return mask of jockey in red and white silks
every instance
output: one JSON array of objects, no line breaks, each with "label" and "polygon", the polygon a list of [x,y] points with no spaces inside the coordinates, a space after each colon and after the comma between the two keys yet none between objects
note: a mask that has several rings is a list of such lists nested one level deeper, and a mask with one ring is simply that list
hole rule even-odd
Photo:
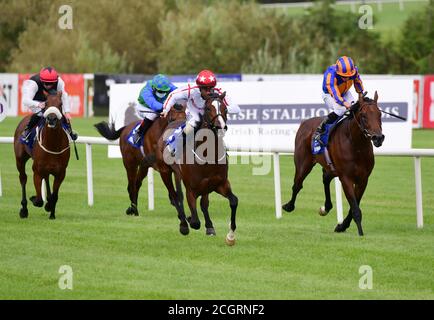
[{"label": "jockey in red and white silks", "polygon": [[[191,84],[177,89],[172,92],[164,103],[162,115],[164,118],[168,113],[174,104],[186,104],[186,127],[184,131],[187,134],[192,132],[199,123],[201,118],[204,114],[205,102],[209,94],[212,92],[222,93],[221,88],[214,88],[217,82],[215,76],[211,71],[203,70],[198,75],[196,79],[196,85]],[[228,113],[233,114],[240,112],[240,107],[230,99],[230,97],[226,95],[223,101],[227,107]]]}]

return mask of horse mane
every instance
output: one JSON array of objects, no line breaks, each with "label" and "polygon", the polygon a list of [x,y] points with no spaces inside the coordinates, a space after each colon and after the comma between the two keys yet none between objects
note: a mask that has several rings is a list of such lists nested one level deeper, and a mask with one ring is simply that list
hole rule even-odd
[{"label": "horse mane", "polygon": [[[350,112],[347,118],[350,119],[352,119],[355,113],[359,111],[360,107],[360,102],[359,100],[354,104],[353,104],[349,110],[353,112]],[[366,102],[371,103],[376,101],[372,99],[364,96],[363,101]]]}]

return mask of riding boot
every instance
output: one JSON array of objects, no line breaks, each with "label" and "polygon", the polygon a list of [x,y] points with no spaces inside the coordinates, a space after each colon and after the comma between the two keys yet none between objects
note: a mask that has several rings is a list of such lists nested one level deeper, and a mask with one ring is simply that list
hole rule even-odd
[{"label": "riding boot", "polygon": [[321,136],[325,133],[326,129],[326,125],[331,124],[332,124],[337,120],[339,116],[334,112],[331,112],[320,124],[316,130],[314,134],[314,140],[315,140],[322,144]]},{"label": "riding boot", "polygon": [[31,117],[23,132],[22,131],[21,139],[26,142],[28,142],[28,138],[34,126],[38,124],[41,119],[41,117],[38,113],[34,113]]},{"label": "riding boot", "polygon": [[146,118],[144,120],[143,119],[139,128],[138,128],[133,137],[133,140],[134,144],[138,144],[142,136],[144,136],[146,132],[150,127],[152,125],[153,121]]}]

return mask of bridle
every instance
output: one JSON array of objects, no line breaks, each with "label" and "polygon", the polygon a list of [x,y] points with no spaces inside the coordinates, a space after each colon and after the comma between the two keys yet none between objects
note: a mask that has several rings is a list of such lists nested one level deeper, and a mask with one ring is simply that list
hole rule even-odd
[{"label": "bridle", "polygon": [[217,108],[216,107],[217,113],[215,116],[210,119],[208,115],[211,109],[208,105],[205,108],[204,119],[208,127],[215,133],[219,130],[214,124],[215,120],[219,118],[220,117],[222,118],[225,124],[225,126],[222,130],[227,130],[226,120],[224,116],[221,112],[220,110],[220,106],[222,102],[218,95],[213,95],[207,100],[210,101],[211,99],[211,105],[215,100],[219,104]]},{"label": "bridle", "polygon": [[[364,123],[360,123],[356,116],[356,112],[358,111],[359,113],[366,105],[366,104],[360,105],[360,102],[359,104],[359,108],[355,109],[356,108],[350,109],[350,113],[351,113],[356,123],[360,130],[367,139],[370,139],[375,135],[368,130],[367,130],[363,124]],[[367,104],[369,105],[372,105],[372,103]],[[377,108],[379,107],[377,106],[376,106]]]}]

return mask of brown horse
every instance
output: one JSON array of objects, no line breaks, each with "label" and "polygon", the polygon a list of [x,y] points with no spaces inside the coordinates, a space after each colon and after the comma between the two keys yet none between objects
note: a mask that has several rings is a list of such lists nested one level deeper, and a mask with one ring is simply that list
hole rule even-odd
[{"label": "brown horse", "polygon": [[[232,246],[235,242],[236,218],[236,212],[238,204],[238,199],[232,192],[228,176],[228,166],[226,152],[223,146],[223,132],[227,129],[226,125],[227,119],[227,108],[223,101],[225,93],[221,95],[214,95],[205,101],[205,112],[200,126],[195,136],[195,140],[200,142],[195,143],[195,148],[187,142],[185,147],[181,151],[177,150],[177,156],[181,152],[179,161],[171,161],[171,168],[182,178],[186,191],[187,200],[191,213],[191,217],[187,218],[183,212],[178,211],[178,217],[180,221],[180,231],[183,235],[188,233],[188,227],[187,220],[193,229],[200,229],[200,222],[197,212],[197,198],[201,196],[200,206],[205,218],[206,235],[215,235],[215,231],[208,212],[209,202],[209,194],[212,192],[217,192],[229,200],[231,211],[230,230],[226,237],[226,243]],[[168,163],[168,153],[164,148],[165,147],[164,138],[161,137],[159,143],[159,152],[156,157],[160,161]],[[202,139],[197,137],[202,136]]]},{"label": "brown horse", "polygon": [[[36,140],[32,151],[20,141],[20,136],[26,125],[30,120],[30,116],[26,116],[18,125],[14,137],[14,148],[16,160],[16,165],[19,172],[19,176],[22,189],[22,197],[20,215],[21,218],[28,218],[28,213],[26,195],[26,188],[27,176],[25,170],[26,161],[32,156],[33,160],[34,184],[37,195],[30,198],[35,207],[42,207],[44,203],[42,198],[41,191],[42,180],[45,179],[47,194],[47,202],[45,206],[45,210],[50,213],[49,219],[55,219],[55,212],[59,189],[61,184],[65,177],[66,171],[70,156],[70,141],[62,126],[62,104],[61,97],[62,93],[58,92],[56,95],[47,95],[46,108],[44,113],[45,123],[42,129],[37,131]],[[53,192],[50,191],[49,175],[54,175]]]},{"label": "brown horse", "polygon": [[138,195],[143,179],[147,176],[148,170],[151,167],[158,171],[169,192],[169,196],[171,203],[176,207],[180,207],[183,212],[183,197],[181,183],[179,178],[175,176],[176,186],[176,192],[173,185],[171,168],[164,163],[154,161],[158,140],[170,122],[185,120],[185,108],[181,106],[177,105],[177,107],[171,110],[167,118],[158,117],[145,134],[143,141],[143,154],[141,150],[132,146],[127,140],[128,136],[131,131],[139,122],[134,122],[117,130],[109,126],[106,122],[102,122],[95,125],[99,133],[108,140],[115,140],[119,138],[119,142],[124,166],[127,172],[128,184],[128,192],[131,203],[126,212],[127,215],[139,215],[138,208]]},{"label": "brown horse", "polygon": [[295,207],[296,196],[302,188],[303,181],[316,163],[320,163],[323,168],[323,180],[325,196],[325,207],[320,209],[320,215],[325,215],[332,209],[332,203],[330,197],[330,182],[335,177],[339,177],[350,207],[348,214],[343,223],[336,226],[335,232],[344,232],[349,226],[353,218],[357,226],[359,235],[363,236],[362,223],[362,213],[359,206],[370,176],[374,166],[374,155],[371,140],[376,147],[380,147],[385,139],[382,133],[381,112],[377,105],[378,96],[376,91],[373,100],[365,98],[360,94],[358,102],[350,108],[350,116],[341,123],[331,132],[328,150],[335,169],[327,164],[324,154],[313,155],[311,151],[312,136],[322,119],[314,118],[302,122],[298,130],[295,141],[294,161],[296,170],[292,190],[292,196],[289,202],[282,207],[289,212],[293,211]]}]

